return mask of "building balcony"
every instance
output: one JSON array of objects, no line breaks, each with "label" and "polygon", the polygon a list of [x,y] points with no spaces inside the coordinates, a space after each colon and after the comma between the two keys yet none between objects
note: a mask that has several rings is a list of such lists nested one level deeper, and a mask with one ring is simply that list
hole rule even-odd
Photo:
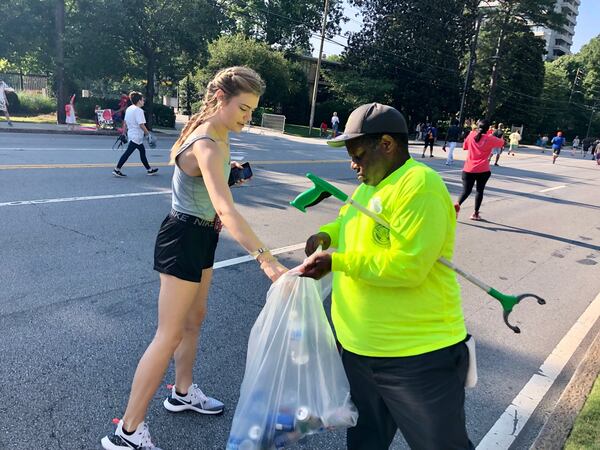
[{"label": "building balcony", "polygon": [[556,37],[556,39],[560,39],[566,42],[569,46],[573,44],[572,38],[573,37],[567,34],[557,34]]},{"label": "building balcony", "polygon": [[562,11],[565,11],[565,9],[569,10],[576,14],[578,14],[578,9],[579,3],[577,3],[573,0],[566,1],[568,0],[562,0],[564,1],[560,4]]},{"label": "building balcony", "polygon": [[564,44],[556,44],[551,46],[552,49],[554,54],[556,55],[557,51],[563,52],[561,53],[563,54],[570,54],[570,45]]},{"label": "building balcony", "polygon": [[571,25],[567,24],[565,25],[563,25],[561,29],[567,32],[565,33],[560,33],[562,34],[566,34],[573,35],[575,31],[575,27]]}]

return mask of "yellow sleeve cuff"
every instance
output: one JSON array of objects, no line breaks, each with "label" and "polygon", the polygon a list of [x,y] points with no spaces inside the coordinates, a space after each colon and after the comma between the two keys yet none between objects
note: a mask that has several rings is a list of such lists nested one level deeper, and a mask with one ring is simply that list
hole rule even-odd
[{"label": "yellow sleeve cuff", "polygon": [[332,258],[332,271],[335,272],[343,272],[345,273],[347,268],[346,266],[345,255],[344,253],[335,252],[331,254]]}]

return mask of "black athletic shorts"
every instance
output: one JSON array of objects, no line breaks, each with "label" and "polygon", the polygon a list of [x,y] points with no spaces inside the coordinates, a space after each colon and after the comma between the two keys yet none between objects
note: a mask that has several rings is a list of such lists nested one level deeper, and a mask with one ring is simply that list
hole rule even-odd
[{"label": "black athletic shorts", "polygon": [[209,221],[172,210],[162,223],[156,241],[154,255],[154,269],[161,273],[172,275],[180,279],[192,282],[200,282],[203,269],[211,268],[214,263],[215,252],[219,236],[220,226],[218,218],[214,221]]},{"label": "black athletic shorts", "polygon": [[559,148],[553,148],[553,153],[557,155],[560,155],[561,151],[561,149]]}]

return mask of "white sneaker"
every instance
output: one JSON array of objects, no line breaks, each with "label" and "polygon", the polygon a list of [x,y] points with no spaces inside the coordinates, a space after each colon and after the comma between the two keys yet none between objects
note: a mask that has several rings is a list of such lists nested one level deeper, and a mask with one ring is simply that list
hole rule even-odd
[{"label": "white sneaker", "polygon": [[222,413],[224,409],[224,404],[218,400],[211,397],[206,396],[196,384],[192,384],[189,388],[186,396],[181,396],[177,394],[175,385],[172,386],[170,395],[165,400],[163,404],[166,409],[172,412],[181,412],[186,410],[190,410],[205,414],[211,414],[213,415]]},{"label": "white sneaker", "polygon": [[101,444],[104,450],[132,450],[130,449],[138,450],[161,450],[152,443],[149,431],[148,426],[145,422],[141,422],[138,426],[136,430],[132,435],[128,435],[123,432],[123,421],[119,420],[117,427],[114,434],[108,435],[101,439]]}]

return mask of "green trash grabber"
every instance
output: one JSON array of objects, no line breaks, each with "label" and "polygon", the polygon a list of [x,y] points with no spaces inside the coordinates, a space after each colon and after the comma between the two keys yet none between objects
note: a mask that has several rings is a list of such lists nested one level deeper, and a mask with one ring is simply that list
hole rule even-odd
[{"label": "green trash grabber", "polygon": [[[390,228],[389,224],[377,214],[356,202],[343,192],[334,186],[311,173],[305,175],[314,183],[313,187],[298,195],[290,204],[305,213],[307,208],[316,205],[326,198],[333,196],[339,200],[354,207],[388,229]],[[538,304],[543,305],[547,302],[544,299],[532,293],[528,293],[517,295],[506,295],[496,290],[474,276],[466,272],[447,259],[440,257],[437,261],[451,269],[481,289],[501,303],[503,310],[503,318],[506,325],[516,333],[520,333],[520,328],[509,323],[508,318],[514,307],[522,300],[529,297],[536,299]]]}]

